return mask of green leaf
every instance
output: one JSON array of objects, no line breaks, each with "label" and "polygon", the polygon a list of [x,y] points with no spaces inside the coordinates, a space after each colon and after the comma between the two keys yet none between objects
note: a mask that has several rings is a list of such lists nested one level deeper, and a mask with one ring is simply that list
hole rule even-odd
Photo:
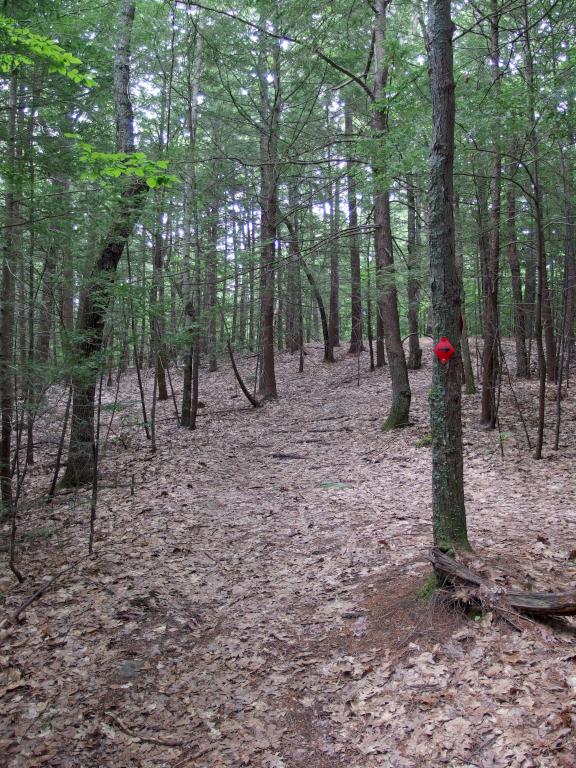
[{"label": "green leaf", "polygon": [[345,483],[338,481],[325,481],[320,484],[323,489],[332,489],[336,490],[349,489],[355,487],[349,483]]}]

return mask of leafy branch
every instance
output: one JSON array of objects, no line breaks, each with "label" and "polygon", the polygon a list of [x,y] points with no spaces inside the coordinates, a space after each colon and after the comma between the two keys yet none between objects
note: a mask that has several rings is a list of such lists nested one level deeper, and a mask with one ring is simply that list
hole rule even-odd
[{"label": "leafy branch", "polygon": [[78,69],[82,64],[81,60],[68,52],[51,39],[33,32],[25,27],[20,26],[15,20],[0,14],[0,46],[4,49],[9,46],[24,49],[24,53],[16,51],[0,53],[0,72],[7,73],[22,65],[32,65],[34,62],[31,56],[35,56],[49,65],[49,72],[61,74],[76,83],[90,88],[96,84],[94,78]]},{"label": "leafy branch", "polygon": [[80,139],[75,134],[65,134],[66,138],[74,140],[81,151],[80,159],[88,168],[83,174],[83,178],[87,180],[93,180],[124,177],[136,177],[145,178],[149,188],[168,186],[178,181],[178,177],[167,173],[168,165],[168,160],[151,160],[142,152],[127,153],[121,152],[100,152],[91,144]]}]

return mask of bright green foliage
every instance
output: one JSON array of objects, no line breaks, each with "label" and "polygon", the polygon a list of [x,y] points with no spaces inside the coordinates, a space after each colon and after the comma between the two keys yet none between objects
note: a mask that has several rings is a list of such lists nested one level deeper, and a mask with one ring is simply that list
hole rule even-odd
[{"label": "bright green foliage", "polygon": [[11,47],[24,49],[25,53],[17,52],[4,52],[0,54],[0,71],[7,73],[21,65],[33,65],[34,57],[48,64],[50,73],[57,73],[80,85],[91,87],[96,84],[93,78],[80,70],[81,60],[69,53],[54,41],[46,37],[35,33],[25,27],[20,26],[17,21],[0,14],[0,44],[3,48]]},{"label": "bright green foliage", "polygon": [[73,134],[65,134],[66,138],[73,139],[81,150],[80,159],[86,166],[87,170],[81,175],[84,180],[98,180],[123,177],[136,177],[145,178],[149,188],[169,186],[178,181],[178,177],[166,173],[169,164],[168,160],[150,160],[144,152],[124,153],[114,153],[97,151],[92,144],[81,140]]}]

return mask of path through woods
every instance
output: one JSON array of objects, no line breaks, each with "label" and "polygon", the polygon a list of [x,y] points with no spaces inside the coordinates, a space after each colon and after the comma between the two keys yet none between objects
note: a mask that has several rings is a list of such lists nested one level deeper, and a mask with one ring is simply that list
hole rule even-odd
[{"label": "path through woods", "polygon": [[[341,353],[337,365],[323,365],[319,348],[307,356],[305,374],[297,375],[297,356],[281,355],[278,361],[280,401],[255,411],[237,393],[231,371],[203,375],[205,404],[196,434],[175,427],[170,402],[159,405],[158,454],[151,458],[143,435],[120,424],[138,413],[134,403],[117,414],[108,456],[103,460],[95,561],[86,560],[27,611],[22,625],[1,630],[0,764],[15,768],[35,766],[138,767],[395,768],[429,766],[576,766],[576,656],[571,622],[554,629],[534,624],[519,632],[486,616],[477,622],[414,597],[430,569],[424,558],[431,541],[430,448],[419,443],[429,432],[428,401],[430,344],[424,344],[425,368],[411,374],[413,394],[412,426],[384,435],[379,426],[387,411],[389,384],[382,372],[367,373],[364,354],[359,388],[356,381],[356,358]],[[575,573],[574,438],[539,463],[531,459],[508,391],[502,407],[503,459],[497,434],[477,427],[478,397],[465,398],[466,491],[471,540],[495,577],[503,571],[513,575],[502,586],[566,589],[573,586]],[[4,577],[5,606],[11,613],[48,575],[85,554],[90,493],[76,495],[59,494],[51,512],[29,511],[22,519],[21,567],[30,578],[18,590]],[[514,385],[534,432],[536,382]],[[572,394],[566,405],[564,435],[574,434],[576,415]],[[136,383],[128,376],[120,388],[120,403],[131,403]],[[38,467],[29,494],[40,494],[50,474]]]}]

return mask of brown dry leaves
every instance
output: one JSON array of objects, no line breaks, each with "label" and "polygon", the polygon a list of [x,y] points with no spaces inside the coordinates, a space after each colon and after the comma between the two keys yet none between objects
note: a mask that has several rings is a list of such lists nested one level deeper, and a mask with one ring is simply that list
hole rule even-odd
[{"label": "brown dry leaves", "polygon": [[[367,373],[363,356],[360,388],[356,386],[356,360],[345,356],[334,366],[322,365],[317,349],[306,358],[306,373],[298,377],[296,358],[279,356],[280,401],[257,411],[245,408],[228,371],[203,377],[204,408],[196,434],[175,428],[170,403],[160,405],[159,452],[153,459],[141,434],[126,424],[138,414],[131,377],[122,384],[120,397],[128,406],[116,416],[104,465],[97,526],[98,558],[81,563],[27,610],[21,626],[6,626],[0,634],[0,764],[15,768],[35,766],[139,767],[386,768],[575,766],[576,670],[572,623],[555,629],[532,625],[522,634],[486,616],[478,622],[453,616],[443,606],[424,603],[413,596],[429,570],[424,560],[431,536],[429,449],[415,446],[428,431],[429,353],[424,370],[413,374],[413,426],[389,435],[379,431],[389,394],[385,372]],[[477,398],[466,398],[466,479],[470,534],[482,567],[508,587],[559,589],[574,586],[573,438],[538,464],[528,457],[510,395],[504,392],[501,430],[507,432],[502,460],[497,435],[476,428]],[[37,465],[22,514],[21,567],[30,578],[18,589],[7,575],[0,584],[10,612],[46,578],[85,554],[89,494],[60,495],[49,512],[32,502],[47,485],[47,474]],[[535,384],[516,385],[528,419],[534,420]],[[565,436],[574,434],[574,396],[565,399]],[[30,534],[49,527],[54,532],[38,538]],[[130,497],[130,476],[135,475],[135,496]]]}]

